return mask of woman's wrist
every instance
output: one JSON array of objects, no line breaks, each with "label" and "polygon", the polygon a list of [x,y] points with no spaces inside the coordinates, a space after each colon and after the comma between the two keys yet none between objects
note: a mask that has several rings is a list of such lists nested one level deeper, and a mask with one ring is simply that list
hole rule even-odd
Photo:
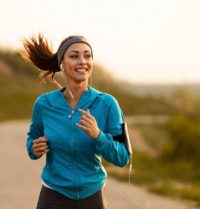
[{"label": "woman's wrist", "polygon": [[97,134],[93,137],[91,137],[95,140],[98,138],[101,132],[100,128],[99,130],[98,128]]}]

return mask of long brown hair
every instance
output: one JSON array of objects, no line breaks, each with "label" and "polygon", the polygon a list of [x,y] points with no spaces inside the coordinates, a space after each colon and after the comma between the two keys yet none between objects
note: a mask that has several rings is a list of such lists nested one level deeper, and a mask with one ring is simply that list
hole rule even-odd
[{"label": "long brown hair", "polygon": [[[45,78],[50,77],[51,77],[51,81],[60,88],[62,86],[54,79],[55,73],[60,71],[60,69],[58,65],[57,57],[57,53],[58,52],[54,53],[52,48],[48,41],[44,36],[43,34],[39,33],[37,36],[33,35],[28,38],[23,40],[23,44],[24,50],[21,54],[23,58],[27,61],[31,63],[41,70],[46,72],[41,72],[39,76],[41,82],[45,82]],[[60,48],[65,41],[66,41],[73,36],[64,39],[61,43],[59,47]]]}]

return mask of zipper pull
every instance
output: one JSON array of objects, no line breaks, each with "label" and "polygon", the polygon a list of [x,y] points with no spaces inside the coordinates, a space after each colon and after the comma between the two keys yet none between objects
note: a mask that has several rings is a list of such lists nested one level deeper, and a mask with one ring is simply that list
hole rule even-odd
[{"label": "zipper pull", "polygon": [[73,109],[71,113],[68,117],[68,118],[72,118],[74,111]]}]

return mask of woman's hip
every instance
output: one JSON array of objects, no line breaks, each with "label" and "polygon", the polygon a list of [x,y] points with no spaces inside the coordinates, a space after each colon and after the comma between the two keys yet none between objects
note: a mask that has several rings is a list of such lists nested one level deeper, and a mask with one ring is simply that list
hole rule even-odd
[{"label": "woman's hip", "polygon": [[39,198],[37,206],[37,209],[108,209],[107,204],[107,200],[105,199],[104,188],[100,190],[94,194],[84,199],[79,200],[75,200],[67,197],[55,191],[44,186],[42,186],[42,188],[40,192]]}]

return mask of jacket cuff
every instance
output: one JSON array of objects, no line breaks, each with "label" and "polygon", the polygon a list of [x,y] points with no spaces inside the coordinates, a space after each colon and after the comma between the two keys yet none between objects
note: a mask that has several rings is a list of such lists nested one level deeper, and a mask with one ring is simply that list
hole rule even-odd
[{"label": "jacket cuff", "polygon": [[107,143],[108,143],[108,137],[106,136],[107,135],[102,132],[104,131],[100,131],[100,132],[98,136],[95,140],[97,148],[99,148]]},{"label": "jacket cuff", "polygon": [[29,150],[29,152],[28,152],[31,159],[36,160],[40,158],[36,156],[33,152],[33,144],[31,143]]}]

